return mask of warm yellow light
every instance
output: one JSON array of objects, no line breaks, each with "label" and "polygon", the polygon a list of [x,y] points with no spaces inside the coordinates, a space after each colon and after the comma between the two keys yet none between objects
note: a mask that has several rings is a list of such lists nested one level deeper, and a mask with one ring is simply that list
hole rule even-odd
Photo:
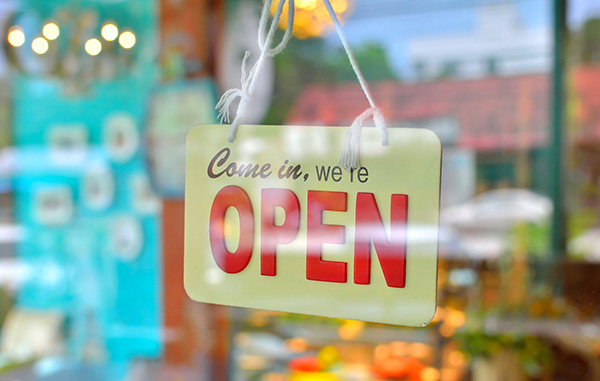
[{"label": "warm yellow light", "polygon": [[7,38],[8,42],[14,47],[18,47],[22,46],[25,42],[25,35],[21,28],[19,27],[12,27],[9,31]]},{"label": "warm yellow light", "polygon": [[347,320],[343,325],[338,328],[338,336],[343,340],[347,341],[355,339],[362,333],[365,326],[365,322]]},{"label": "warm yellow light", "polygon": [[[296,8],[293,29],[293,35],[300,39],[312,37],[321,36],[333,30],[331,17],[324,3],[319,0],[296,0],[295,4]],[[338,18],[343,22],[351,13],[353,0],[331,0],[331,4]],[[281,29],[286,29],[288,21],[288,6],[283,6],[278,25]],[[279,7],[280,2],[271,2],[270,14],[274,15]]]},{"label": "warm yellow light", "polygon": [[45,38],[49,40],[55,40],[60,34],[60,30],[57,24],[52,22],[45,24],[42,30],[42,33]]},{"label": "warm yellow light", "polygon": [[374,351],[374,355],[375,361],[382,361],[390,357],[390,351],[391,353],[389,346],[382,344],[376,347]]},{"label": "warm yellow light", "polygon": [[136,43],[136,39],[135,35],[131,32],[127,31],[120,34],[119,39],[119,43],[123,48],[128,49],[132,48],[135,44]]},{"label": "warm yellow light", "polygon": [[410,345],[410,349],[409,351],[410,355],[419,359],[424,359],[430,357],[432,354],[433,350],[430,346],[423,343],[413,343]]},{"label": "warm yellow light", "polygon": [[445,323],[444,323],[440,325],[439,330],[440,335],[447,338],[452,336],[455,332],[455,328],[452,326]]},{"label": "warm yellow light", "polygon": [[426,381],[438,381],[440,377],[440,373],[437,369],[430,367],[423,369],[420,373],[421,380]]},{"label": "warm yellow light", "polygon": [[113,41],[118,37],[119,33],[117,26],[111,23],[108,23],[103,26],[101,30],[101,34],[103,38],[107,41]]},{"label": "warm yellow light", "polygon": [[296,6],[302,9],[309,11],[313,10],[316,6],[317,4],[317,0],[297,0],[295,4],[296,4]]},{"label": "warm yellow light", "polygon": [[401,357],[407,355],[409,352],[409,344],[405,342],[392,342],[389,344],[391,351],[392,358],[393,357]]},{"label": "warm yellow light", "polygon": [[41,37],[36,37],[32,42],[31,46],[33,51],[37,54],[41,55],[45,54],[48,50],[49,46],[48,42],[45,38]]},{"label": "warm yellow light", "polygon": [[460,370],[451,368],[442,368],[440,376],[441,379],[445,381],[457,381],[461,379],[462,379],[462,373]]},{"label": "warm yellow light", "polygon": [[465,359],[463,354],[461,352],[457,351],[452,351],[448,356],[448,364],[452,366],[452,367],[456,367],[458,368],[463,367],[465,363]]},{"label": "warm yellow light", "polygon": [[450,325],[454,327],[458,327],[463,326],[466,320],[466,317],[464,312],[456,310],[452,310],[446,314],[446,316],[445,321]]},{"label": "warm yellow light", "polygon": [[97,39],[93,38],[86,41],[85,46],[85,50],[89,55],[94,56],[98,55],[102,50],[102,46],[101,42]]},{"label": "warm yellow light", "polygon": [[294,338],[286,340],[286,343],[291,352],[297,353],[301,353],[306,351],[308,348],[308,344],[306,340],[302,338]]},{"label": "warm yellow light", "polygon": [[345,12],[348,8],[348,4],[346,0],[338,0],[332,2],[332,6],[335,12],[338,14]]}]

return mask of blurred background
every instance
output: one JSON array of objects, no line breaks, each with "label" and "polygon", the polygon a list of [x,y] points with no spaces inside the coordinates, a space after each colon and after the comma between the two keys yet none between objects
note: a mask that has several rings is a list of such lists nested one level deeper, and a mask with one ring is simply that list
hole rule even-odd
[{"label": "blurred background", "polygon": [[[217,122],[214,107],[222,91],[239,86],[241,61],[247,49],[258,57],[257,38],[261,0],[1,0],[0,105],[0,380],[255,380],[259,381],[350,380],[600,380],[600,124],[600,3],[587,0],[332,0],[367,80],[391,127],[429,128],[438,134],[444,146],[437,315],[427,328],[409,328],[309,316],[192,303],[183,290],[183,200],[185,135],[193,125]],[[250,123],[347,126],[368,106],[321,0],[297,0],[293,39],[283,53],[268,61],[259,81]]]}]

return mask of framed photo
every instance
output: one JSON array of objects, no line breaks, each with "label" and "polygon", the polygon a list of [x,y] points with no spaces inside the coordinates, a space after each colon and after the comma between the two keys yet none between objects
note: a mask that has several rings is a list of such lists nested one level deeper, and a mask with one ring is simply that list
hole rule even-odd
[{"label": "framed photo", "polygon": [[88,132],[85,125],[81,124],[72,124],[70,125],[57,125],[50,127],[47,133],[47,139],[49,146],[51,158],[55,160],[67,161],[71,162],[75,160],[81,160],[86,153],[88,146]]},{"label": "framed photo", "polygon": [[116,162],[123,163],[132,159],[139,148],[140,142],[139,134],[136,121],[131,114],[123,113],[118,113],[108,117],[105,123],[104,130],[104,144],[108,152],[110,158]]},{"label": "framed photo", "polygon": [[84,204],[87,208],[98,211],[106,209],[110,206],[113,201],[115,193],[115,185],[114,176],[108,167],[93,167],[84,173],[82,181],[81,193]]},{"label": "framed photo", "polygon": [[34,217],[37,222],[43,225],[62,225],[67,224],[73,219],[74,211],[74,204],[72,191],[69,186],[63,185],[57,185],[50,187],[41,189],[36,192],[34,198]]},{"label": "framed photo", "polygon": [[120,215],[113,220],[110,227],[110,246],[112,251],[118,259],[127,262],[131,262],[138,258],[141,253],[143,246],[143,231],[141,223],[135,217],[127,215]]}]

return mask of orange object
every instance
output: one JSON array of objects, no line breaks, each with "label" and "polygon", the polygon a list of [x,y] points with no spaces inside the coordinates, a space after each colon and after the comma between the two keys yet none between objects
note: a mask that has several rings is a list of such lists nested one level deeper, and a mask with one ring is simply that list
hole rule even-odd
[{"label": "orange object", "polygon": [[291,360],[289,364],[289,368],[294,371],[307,372],[317,372],[321,371],[321,366],[318,359],[315,357],[302,357]]},{"label": "orange object", "polygon": [[382,380],[397,379],[420,380],[420,373],[426,367],[419,362],[415,357],[393,357],[378,362],[373,366],[373,371],[377,378]]}]

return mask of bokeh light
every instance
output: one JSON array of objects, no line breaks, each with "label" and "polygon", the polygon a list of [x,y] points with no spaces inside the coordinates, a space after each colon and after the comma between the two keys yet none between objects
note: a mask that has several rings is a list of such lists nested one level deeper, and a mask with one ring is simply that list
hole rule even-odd
[{"label": "bokeh light", "polygon": [[124,31],[119,37],[119,43],[123,48],[128,49],[132,48],[135,44],[136,43],[136,39],[135,34],[129,31]]},{"label": "bokeh light", "polygon": [[297,338],[292,338],[287,340],[286,343],[291,352],[296,353],[302,353],[308,350],[308,342],[303,338],[298,338],[300,337]]},{"label": "bokeh light", "polygon": [[89,55],[94,56],[98,55],[102,50],[102,46],[101,42],[97,39],[93,38],[86,41],[85,46],[85,50]]},{"label": "bokeh light", "polygon": [[[321,0],[296,0],[296,5],[293,29],[294,36],[301,39],[321,36],[333,30],[333,23],[325,5]],[[352,0],[331,0],[331,4],[338,17],[342,23],[351,14],[352,4]],[[278,25],[282,29],[286,29],[288,20],[288,7],[286,3],[283,8],[281,16]],[[273,16],[276,12],[279,2],[272,2],[270,11]]]},{"label": "bokeh light", "polygon": [[448,338],[454,335],[455,331],[455,328],[452,326],[446,323],[444,323],[440,325],[439,330],[440,335],[444,337]]},{"label": "bokeh light", "polygon": [[41,37],[36,37],[32,42],[31,47],[33,51],[37,54],[41,55],[46,53],[48,51],[49,47],[48,41],[45,38]]},{"label": "bokeh light", "polygon": [[60,29],[56,23],[52,22],[45,24],[42,30],[42,33],[44,37],[48,40],[53,40],[57,39],[60,34]]},{"label": "bokeh light", "polygon": [[297,0],[295,3],[295,4],[298,8],[303,9],[309,11],[313,10],[316,6],[317,4],[317,0]]},{"label": "bokeh light", "polygon": [[14,47],[18,47],[22,46],[25,42],[25,35],[23,31],[20,27],[12,27],[9,31],[7,38],[8,42]]},{"label": "bokeh light", "polygon": [[423,369],[420,373],[421,380],[426,381],[438,381],[440,378],[440,373],[437,369],[430,367],[426,367],[428,368]]},{"label": "bokeh light", "polygon": [[338,335],[341,339],[346,341],[355,339],[362,334],[365,326],[365,322],[348,320],[338,328]]},{"label": "bokeh light", "polygon": [[114,24],[110,23],[107,23],[102,27],[101,32],[102,37],[107,41],[113,41],[118,37],[119,33],[118,27]]},{"label": "bokeh light", "polygon": [[454,327],[459,327],[465,324],[466,318],[465,312],[456,310],[451,310],[446,314],[445,321],[450,325]]},{"label": "bokeh light", "polygon": [[454,367],[463,367],[465,363],[465,359],[463,354],[460,352],[455,350],[451,352],[448,356],[448,364]]}]

